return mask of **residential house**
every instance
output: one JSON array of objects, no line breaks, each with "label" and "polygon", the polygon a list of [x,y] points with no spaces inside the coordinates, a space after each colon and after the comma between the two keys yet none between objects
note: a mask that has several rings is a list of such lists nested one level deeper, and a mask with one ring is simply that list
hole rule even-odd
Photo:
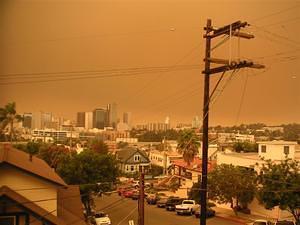
[{"label": "residential house", "polygon": [[[217,164],[230,164],[236,166],[244,167],[252,169],[259,173],[262,165],[265,163],[265,160],[270,160],[276,163],[279,163],[283,160],[287,159],[300,160],[300,149],[298,149],[299,145],[297,145],[297,142],[283,141],[278,141],[270,141],[258,142],[258,153],[249,153],[223,152],[219,152],[217,156]],[[272,210],[266,210],[263,206],[258,203],[257,199],[253,199],[255,200],[248,206],[252,213],[267,217],[279,219],[286,219],[290,215],[287,211],[281,210],[277,207]]]},{"label": "residential house", "polygon": [[[176,193],[176,195],[179,195],[183,197],[187,197],[187,194],[190,188],[192,188],[193,184],[196,183],[201,180],[202,168],[202,159],[196,156],[189,166],[183,159],[175,160],[171,163],[173,163],[173,169],[172,174],[178,178],[179,178],[179,183],[180,187]],[[209,172],[213,169],[217,162],[213,161],[209,161],[208,164],[208,172]]]},{"label": "residential house", "polygon": [[151,150],[149,154],[149,158],[151,162],[151,164],[153,164],[164,168],[165,173],[167,173],[168,170],[172,164],[174,160],[181,159],[182,159],[182,154],[172,151],[165,151]]},{"label": "residential house", "polygon": [[137,148],[131,147],[127,147],[116,152],[116,155],[119,162],[119,167],[122,172],[128,174],[133,174],[138,172],[141,167],[144,172],[148,170],[150,165],[150,161],[147,155],[141,150]]},{"label": "residential house", "polygon": [[5,145],[0,145],[0,225],[66,225],[75,223],[79,225],[86,224],[84,220],[82,205],[80,197],[79,187],[67,185],[55,172],[47,163],[36,157],[19,150],[13,148],[7,144]]}]

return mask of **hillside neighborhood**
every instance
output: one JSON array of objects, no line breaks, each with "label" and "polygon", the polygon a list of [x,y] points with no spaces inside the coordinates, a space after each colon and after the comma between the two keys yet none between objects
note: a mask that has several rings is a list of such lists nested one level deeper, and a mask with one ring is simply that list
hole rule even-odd
[{"label": "hillside neighborhood", "polygon": [[[20,221],[16,224],[71,224],[75,221],[79,224],[97,223],[97,208],[101,207],[101,196],[113,195],[117,192],[122,198],[139,199],[140,182],[138,182],[141,170],[145,176],[144,187],[146,201],[150,204],[161,204],[162,199],[174,198],[174,204],[180,204],[184,199],[190,199],[199,204],[199,183],[202,173],[202,154],[201,129],[186,127],[171,131],[178,139],[167,139],[165,135],[172,129],[164,129],[153,131],[142,130],[126,131],[127,135],[121,137],[118,130],[103,130],[87,137],[81,128],[73,127],[72,134],[79,133],[69,138],[49,139],[53,130],[45,129],[41,134],[41,139],[36,139],[36,131],[24,127],[24,119],[10,127],[6,125],[2,137],[8,139],[13,136],[10,142],[3,142],[0,149],[1,165],[0,169],[1,199],[1,224],[11,224],[7,221]],[[229,217],[234,221],[242,215],[248,216],[244,222],[250,222],[257,218],[267,218],[271,221],[282,220],[299,221],[300,214],[298,205],[300,196],[299,185],[300,171],[299,167],[300,155],[299,134],[297,129],[295,135],[299,137],[293,141],[281,140],[268,135],[270,129],[280,130],[280,135],[285,136],[283,127],[273,127],[250,130],[240,126],[240,130],[232,132],[218,132],[215,128],[211,128],[210,134],[211,143],[208,150],[208,171],[209,177],[208,192],[211,216],[223,215],[222,210],[235,213]],[[161,134],[161,141],[146,141],[140,142],[138,138],[146,133]],[[195,213],[199,210],[194,207],[190,214]],[[175,205],[170,209],[175,211]]]}]

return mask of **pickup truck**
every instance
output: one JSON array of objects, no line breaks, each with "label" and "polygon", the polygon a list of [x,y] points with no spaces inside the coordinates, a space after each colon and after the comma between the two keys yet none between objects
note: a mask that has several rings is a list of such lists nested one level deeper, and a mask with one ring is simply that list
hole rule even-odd
[{"label": "pickup truck", "polygon": [[196,209],[200,206],[197,204],[196,204],[194,200],[183,200],[181,204],[175,206],[175,210],[178,215],[183,214],[190,214],[190,215],[194,213],[195,213]]}]

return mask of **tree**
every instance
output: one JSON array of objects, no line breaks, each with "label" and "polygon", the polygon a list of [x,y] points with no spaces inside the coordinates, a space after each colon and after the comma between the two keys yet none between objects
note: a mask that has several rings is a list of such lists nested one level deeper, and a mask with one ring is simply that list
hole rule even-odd
[{"label": "tree", "polygon": [[274,208],[275,206],[279,206],[280,209],[287,210],[291,213],[297,222],[298,225],[300,224],[300,162],[295,160],[284,160],[279,164],[274,162],[268,161],[263,166],[261,172],[258,177],[258,182],[259,186],[258,193],[258,198],[260,202],[264,204],[265,208],[270,209]]},{"label": "tree", "polygon": [[14,134],[14,126],[13,128],[14,122],[18,122],[22,121],[22,116],[16,113],[16,106],[15,102],[12,102],[5,105],[4,108],[0,108],[0,127],[1,133],[8,125],[9,127],[10,141],[12,142]]},{"label": "tree", "polygon": [[59,165],[60,164],[64,163],[70,156],[73,152],[69,149],[64,146],[65,145],[47,144],[42,144],[41,146],[40,144],[39,150],[38,157],[44,160],[48,165],[56,170]]},{"label": "tree", "polygon": [[68,158],[64,163],[60,163],[57,168],[58,174],[64,179],[66,183],[71,184],[75,184],[80,185],[81,194],[83,203],[88,213],[90,212],[92,202],[91,193],[98,188],[98,183],[111,183],[115,182],[119,172],[117,165],[116,160],[113,156],[108,154],[106,155],[97,153],[92,150],[84,150],[79,154],[75,154]]},{"label": "tree", "polygon": [[199,137],[196,134],[194,130],[187,130],[183,132],[182,132],[180,136],[179,135],[178,143],[177,147],[179,151],[179,153],[183,154],[183,158],[185,162],[187,162],[188,166],[194,159],[194,158],[198,153],[198,149],[200,145],[199,141]]},{"label": "tree", "polygon": [[[230,203],[232,209],[238,208],[242,208],[246,209],[248,204],[253,200],[255,193],[256,183],[255,185],[256,176],[255,172],[246,168],[238,167],[232,165],[222,164],[218,166],[212,171],[208,175],[208,190],[209,198],[220,203]],[[233,206],[235,201],[235,207]]]},{"label": "tree", "polygon": [[233,149],[237,152],[258,152],[258,144],[254,143],[251,143],[246,141],[244,142],[237,142],[233,144]]},{"label": "tree", "polygon": [[93,139],[89,145],[89,148],[95,152],[101,154],[107,154],[108,152],[108,146],[102,141],[104,140],[97,139]]}]

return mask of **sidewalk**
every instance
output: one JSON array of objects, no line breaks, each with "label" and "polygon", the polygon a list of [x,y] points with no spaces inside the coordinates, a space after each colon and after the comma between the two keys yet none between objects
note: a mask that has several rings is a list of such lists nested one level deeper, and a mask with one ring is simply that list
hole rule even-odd
[{"label": "sidewalk", "polygon": [[248,214],[246,214],[239,212],[236,214],[230,209],[221,208],[217,207],[213,207],[213,208],[216,212],[216,217],[217,217],[231,221],[241,224],[245,225],[252,224],[252,222],[258,219],[265,219],[265,218],[260,216]]}]

